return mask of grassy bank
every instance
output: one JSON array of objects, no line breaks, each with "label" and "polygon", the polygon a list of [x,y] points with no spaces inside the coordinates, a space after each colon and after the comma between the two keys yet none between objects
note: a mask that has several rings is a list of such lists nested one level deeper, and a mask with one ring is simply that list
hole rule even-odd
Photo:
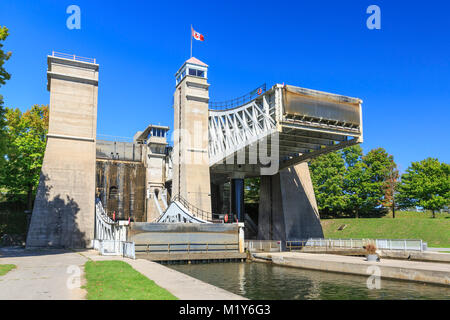
[{"label": "grassy bank", "polygon": [[16,266],[12,264],[3,264],[1,265],[0,266],[0,276],[2,276],[6,274],[10,271],[16,268]]},{"label": "grassy bank", "polygon": [[156,285],[154,282],[135,270],[128,264],[122,261],[88,261],[85,265],[85,273],[87,281],[86,287],[87,293],[87,299],[92,300],[175,300],[178,299],[166,290]]},{"label": "grassy bank", "polygon": [[[352,218],[338,219],[323,219],[321,220],[325,238],[380,238],[403,239],[421,239],[427,243],[429,247],[450,247],[450,214],[437,214],[435,219],[431,218],[431,213],[403,212],[398,212],[395,219],[387,216],[383,218],[362,218],[356,219]],[[343,225],[347,226],[339,232],[338,228]]]}]

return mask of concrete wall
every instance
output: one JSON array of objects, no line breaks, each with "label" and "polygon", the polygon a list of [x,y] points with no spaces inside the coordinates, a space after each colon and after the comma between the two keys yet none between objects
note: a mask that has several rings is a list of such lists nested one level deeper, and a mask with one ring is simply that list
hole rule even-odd
[{"label": "concrete wall", "polygon": [[96,140],[96,158],[105,159],[110,159],[130,161],[142,161],[142,148],[145,147],[144,145],[135,143],[114,141]]},{"label": "concrete wall", "polygon": [[96,194],[101,200],[106,213],[111,217],[115,211],[117,218],[124,219],[133,218],[133,220],[141,222],[146,221],[145,208],[145,174],[146,170],[143,164],[139,162],[132,162],[112,160],[105,160],[97,159],[96,164]]},{"label": "concrete wall", "polygon": [[47,137],[47,142],[41,174],[27,239],[27,247],[62,247],[77,248],[89,246],[94,236],[95,156],[96,152],[95,147],[97,112],[98,74],[99,65],[48,56],[48,88],[50,95],[49,131]]},{"label": "concrete wall", "polygon": [[239,228],[238,224],[217,224],[185,223],[133,223],[128,234],[128,240],[133,241],[137,244],[146,244],[150,243],[154,244],[181,243],[230,243],[239,243]]},{"label": "concrete wall", "polygon": [[317,205],[307,163],[301,163],[293,167],[287,168],[272,176],[261,176],[260,197],[258,223],[258,239],[267,240],[294,240],[307,239],[311,237],[319,238],[323,237]]}]

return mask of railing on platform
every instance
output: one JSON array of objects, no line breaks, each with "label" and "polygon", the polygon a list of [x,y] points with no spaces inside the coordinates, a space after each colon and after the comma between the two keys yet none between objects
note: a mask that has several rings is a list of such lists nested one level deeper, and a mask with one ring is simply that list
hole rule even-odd
[{"label": "railing on platform", "polygon": [[281,252],[282,250],[282,243],[281,241],[273,240],[245,240],[245,247],[248,251],[253,252],[273,252],[277,251]]},{"label": "railing on platform", "polygon": [[265,83],[248,93],[240,97],[233,99],[225,101],[219,102],[210,102],[209,105],[209,109],[214,110],[229,109],[237,107],[249,102],[266,92],[266,85]]},{"label": "railing on platform", "polygon": [[123,242],[123,256],[128,258],[135,259],[135,243],[133,242]]},{"label": "railing on platform", "polygon": [[83,62],[91,63],[95,64],[96,63],[96,59],[94,58],[89,58],[85,57],[77,56],[74,54],[70,54],[52,51],[52,56],[60,58],[73,60]]},{"label": "railing on platform", "polygon": [[231,242],[232,243],[195,243],[185,242],[183,243],[159,243],[139,244],[135,244],[136,249],[135,250],[136,253],[166,253],[168,254],[176,252],[177,253],[189,253],[193,252],[199,253],[204,252],[208,253],[211,252],[228,251],[232,251],[236,252],[239,251],[239,244]]},{"label": "railing on platform", "polygon": [[423,251],[424,244],[422,240],[416,239],[316,239],[312,238],[307,240],[298,240],[286,241],[286,249],[289,251],[300,250],[304,247],[315,247],[338,248],[343,248],[360,249],[370,243],[375,244],[377,249],[392,250],[402,250]]}]

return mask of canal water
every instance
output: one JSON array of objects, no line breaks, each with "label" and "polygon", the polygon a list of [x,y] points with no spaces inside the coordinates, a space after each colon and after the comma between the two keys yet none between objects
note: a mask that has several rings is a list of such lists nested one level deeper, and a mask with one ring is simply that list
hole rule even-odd
[{"label": "canal water", "polygon": [[248,262],[240,263],[219,263],[166,265],[171,268],[218,287],[250,299],[299,300],[321,300],[344,299],[360,300],[375,299],[443,299],[450,300],[450,286],[443,286],[401,281],[396,281],[381,279],[381,289],[367,289],[367,277],[285,267],[278,266],[266,263]]}]

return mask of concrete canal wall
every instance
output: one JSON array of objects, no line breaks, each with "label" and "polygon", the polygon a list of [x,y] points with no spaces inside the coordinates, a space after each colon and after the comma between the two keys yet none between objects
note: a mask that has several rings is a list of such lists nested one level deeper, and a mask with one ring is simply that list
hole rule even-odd
[{"label": "concrete canal wall", "polygon": [[444,285],[450,285],[450,266],[445,263],[411,261],[407,261],[388,259],[383,259],[379,262],[369,262],[363,257],[355,257],[326,254],[316,254],[293,252],[282,252],[274,253],[256,253],[252,255],[255,261],[270,261],[275,264],[285,266],[308,269],[368,276],[372,274],[370,266],[377,266],[380,270],[380,274],[381,278],[388,278],[392,279],[414,281]]}]

